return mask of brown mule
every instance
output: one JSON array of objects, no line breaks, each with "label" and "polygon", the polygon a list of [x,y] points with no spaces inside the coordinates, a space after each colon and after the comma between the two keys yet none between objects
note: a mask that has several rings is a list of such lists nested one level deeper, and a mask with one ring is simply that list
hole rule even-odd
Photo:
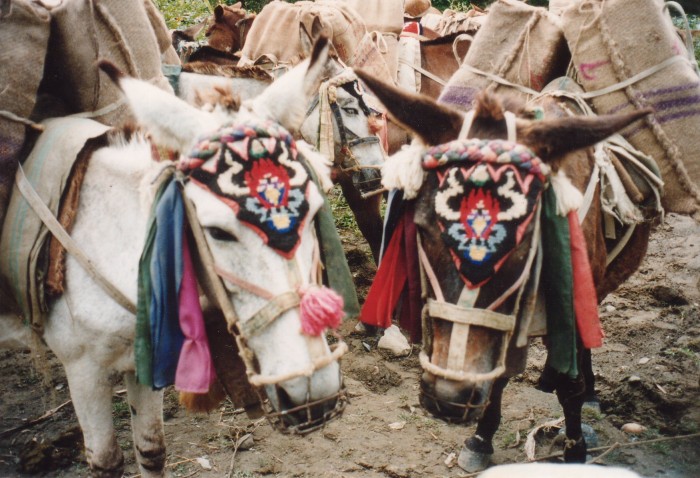
[{"label": "brown mule", "polygon": [[[466,182],[460,194],[454,174],[446,166],[425,173],[415,201],[415,221],[424,257],[421,261],[426,277],[423,341],[421,389],[421,404],[435,416],[458,422],[478,421],[476,433],[466,441],[459,459],[459,465],[468,471],[478,471],[486,466],[493,452],[492,439],[500,423],[502,393],[510,377],[524,368],[527,346],[516,346],[523,315],[517,312],[526,308],[528,294],[513,293],[528,288],[530,268],[537,256],[535,239],[539,232],[538,221],[534,219],[522,225],[522,240],[502,262],[491,278],[476,289],[466,287],[462,268],[455,267],[454,253],[445,237],[454,232],[438,224],[448,204],[463,206],[482,189]],[[378,97],[397,121],[415,133],[426,146],[443,145],[461,137],[488,139],[506,138],[515,131],[518,145],[538,157],[555,172],[564,171],[578,190],[584,190],[594,164],[585,149],[646,115],[649,111],[598,117],[567,116],[551,97],[542,100],[547,119],[537,121],[521,104],[483,92],[476,103],[471,127],[464,128],[465,117],[463,113],[423,96],[408,93],[376,80],[360,71],[358,75]],[[594,283],[599,298],[613,290],[637,268],[644,255],[650,229],[649,223],[638,227],[628,248],[607,267],[600,201],[595,199],[581,227],[586,239]],[[548,371],[552,384],[565,413],[567,444],[564,454],[566,461],[585,461],[586,444],[581,431],[581,410],[584,399],[585,384],[582,374],[583,349],[578,341],[577,374]],[[469,274],[480,272],[474,262],[467,266]],[[444,184],[453,189],[446,200]],[[508,127],[508,110],[515,114]]]}]

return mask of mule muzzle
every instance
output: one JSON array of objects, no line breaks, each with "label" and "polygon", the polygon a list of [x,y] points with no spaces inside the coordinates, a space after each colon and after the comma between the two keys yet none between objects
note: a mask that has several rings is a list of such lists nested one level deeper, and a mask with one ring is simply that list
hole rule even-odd
[{"label": "mule muzzle", "polygon": [[460,382],[437,377],[425,371],[421,377],[419,398],[421,406],[434,416],[450,423],[460,423],[469,424],[479,419],[488,405],[493,381],[475,382]]}]

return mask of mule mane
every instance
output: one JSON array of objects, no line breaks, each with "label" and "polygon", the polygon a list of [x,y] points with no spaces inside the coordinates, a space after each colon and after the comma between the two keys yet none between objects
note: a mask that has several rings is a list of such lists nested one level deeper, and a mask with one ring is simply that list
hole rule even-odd
[{"label": "mule mane", "polygon": [[118,128],[114,128],[108,131],[106,135],[106,146],[114,146],[118,147],[123,146],[133,141],[146,141],[148,137],[147,131],[134,122],[128,122]]},{"label": "mule mane", "polygon": [[229,78],[238,78],[259,80],[272,83],[273,79],[269,72],[263,68],[258,66],[248,66],[220,65],[210,62],[195,61],[195,62],[186,63],[182,68],[183,72],[197,73],[206,75],[221,76]]}]

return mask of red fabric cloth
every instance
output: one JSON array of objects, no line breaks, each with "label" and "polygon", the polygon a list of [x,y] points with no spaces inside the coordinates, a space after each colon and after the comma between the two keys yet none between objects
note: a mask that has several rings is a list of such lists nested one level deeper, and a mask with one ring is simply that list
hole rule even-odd
[{"label": "red fabric cloth", "polygon": [[402,251],[404,244],[404,226],[405,218],[403,215],[396,227],[376,273],[375,278],[361,309],[360,320],[369,325],[385,328],[389,328],[392,324],[392,315],[407,279],[406,265],[403,260],[404,256]]},{"label": "red fabric cloth", "polygon": [[572,211],[568,214],[571,248],[571,257],[573,273],[574,295],[574,306],[577,328],[585,348],[596,348],[602,346],[604,334],[601,325],[598,313],[598,301],[587,251],[586,244],[576,211]]},{"label": "red fabric cloth", "polygon": [[410,341],[415,344],[422,340],[421,308],[422,308],[420,277],[417,249],[416,228],[413,220],[414,214],[413,204],[404,203],[405,210],[395,228],[388,246],[383,256],[373,283],[361,310],[360,319],[363,323],[388,329],[392,324],[393,313],[404,291],[401,313],[399,320],[399,325],[408,332]]}]

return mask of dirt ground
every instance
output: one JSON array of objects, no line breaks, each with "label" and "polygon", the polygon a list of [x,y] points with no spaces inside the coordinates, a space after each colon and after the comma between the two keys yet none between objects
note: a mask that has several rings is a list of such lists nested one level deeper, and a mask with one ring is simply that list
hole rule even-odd
[{"label": "dirt ground", "polygon": [[[646,260],[634,277],[600,306],[607,337],[604,347],[593,352],[602,411],[585,410],[585,420],[597,433],[597,447],[621,444],[598,459],[602,464],[626,467],[648,477],[700,477],[700,226],[690,218],[669,215],[653,235]],[[353,333],[354,322],[341,327],[351,350],[341,363],[351,400],[342,417],[307,436],[287,436],[275,431],[264,421],[251,421],[227,404],[217,413],[195,417],[179,408],[174,391],[166,392],[165,427],[168,450],[167,468],[172,477],[248,477],[271,476],[312,477],[467,477],[454,463],[464,439],[472,433],[475,426],[450,425],[429,416],[418,405],[418,347],[405,359],[386,359],[376,348],[376,340]],[[49,477],[87,476],[79,430],[60,365],[53,363],[51,387],[43,387],[27,353],[0,352],[0,477],[44,476]],[[556,397],[533,389],[544,361],[544,350],[539,343],[532,344],[527,371],[506,387],[502,424],[496,436],[494,463],[525,462],[524,441],[530,429],[562,416]],[[364,295],[375,271],[362,239],[344,233],[345,246],[357,284]],[[127,477],[138,474],[131,449],[128,406],[120,386],[115,388],[114,417],[127,461]],[[537,457],[546,457],[561,450],[555,429],[537,434]],[[619,429],[631,421],[647,427],[640,435],[628,435]],[[605,450],[591,452],[591,459],[600,456]],[[660,438],[673,438],[646,444],[642,442]],[[48,411],[49,417],[32,424]],[[248,433],[253,439],[239,441]],[[236,443],[244,442],[234,453]]]}]

